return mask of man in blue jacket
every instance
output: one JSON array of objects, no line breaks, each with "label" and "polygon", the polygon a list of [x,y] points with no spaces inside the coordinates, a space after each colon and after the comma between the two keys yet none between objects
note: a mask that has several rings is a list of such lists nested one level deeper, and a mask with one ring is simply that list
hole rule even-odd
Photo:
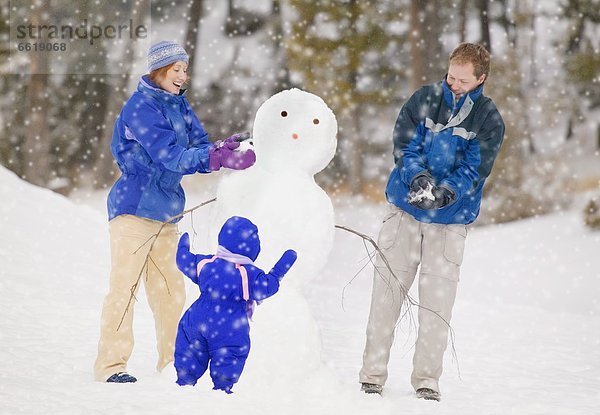
[{"label": "man in blue jacket", "polygon": [[439,384],[448,337],[449,324],[456,293],[468,225],[478,217],[484,183],[491,170],[503,140],[504,123],[493,101],[483,94],[483,85],[489,73],[490,54],[482,45],[462,43],[450,55],[448,73],[443,81],[422,87],[414,93],[401,109],[395,125],[393,136],[395,166],[388,180],[386,196],[392,210],[383,221],[378,243],[393,272],[389,271],[381,255],[377,256],[366,344],[360,378],[363,392],[380,394],[387,379],[387,368],[396,325],[407,295],[420,264],[418,328],[411,382],[419,398],[439,401],[441,397]]}]

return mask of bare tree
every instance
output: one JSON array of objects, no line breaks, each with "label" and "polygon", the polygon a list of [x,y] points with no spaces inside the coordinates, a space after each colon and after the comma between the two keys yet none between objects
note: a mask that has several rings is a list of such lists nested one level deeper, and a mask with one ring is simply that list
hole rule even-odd
[{"label": "bare tree", "polygon": [[278,70],[276,76],[274,90],[277,91],[291,87],[290,73],[287,61],[287,56],[285,50],[282,46],[284,37],[281,10],[281,0],[272,0],[271,7],[271,25],[273,45],[273,54]]},{"label": "bare tree", "polygon": [[266,17],[235,4],[234,0],[228,0],[228,13],[224,28],[225,34],[230,37],[236,37],[240,36],[244,37],[252,35],[261,29],[266,24]]},{"label": "bare tree", "polygon": [[411,89],[416,90],[424,84],[434,82],[439,79],[442,48],[440,37],[442,24],[439,13],[442,6],[441,2],[429,2],[422,0],[411,0],[410,5],[410,31],[409,35],[410,43],[411,73]]},{"label": "bare tree", "polygon": [[[347,115],[350,115],[350,121],[347,125],[351,128],[350,135],[353,136],[352,143],[352,148],[349,153],[351,159],[349,167],[349,183],[350,189],[353,194],[361,193],[364,176],[364,162],[363,158],[364,152],[364,141],[361,136],[360,115],[361,106],[356,103],[357,100],[353,100],[354,104],[350,106]],[[351,87],[351,91],[356,91],[357,87],[360,54],[350,51],[348,58],[350,62],[348,66],[349,70],[347,74],[348,79],[348,83]],[[358,4],[358,0],[349,0],[349,6],[350,32],[353,39],[358,37],[357,26],[357,22],[360,12],[360,8]]]},{"label": "bare tree", "polygon": [[[529,70],[526,76],[521,75],[520,80],[521,85],[516,94],[520,102],[525,103],[526,108],[532,96],[524,92],[532,87],[534,83],[534,79],[536,75],[533,71],[535,67],[535,28],[534,23],[536,18],[535,13],[535,7],[528,2],[521,2],[516,5],[516,12],[524,28],[527,23],[529,26],[525,31],[530,40],[527,44],[521,38],[519,41],[520,46],[527,51],[528,60],[520,60],[524,64],[529,64]],[[536,151],[532,135],[532,123],[530,119],[530,111],[524,111],[521,115],[523,126],[522,130],[523,149],[533,155]],[[524,75],[527,72],[523,71]]]},{"label": "bare tree", "polygon": [[459,3],[459,32],[460,42],[465,42],[466,38],[466,26],[467,18],[468,0],[460,0]]},{"label": "bare tree", "polygon": [[203,15],[203,0],[191,0],[190,3],[189,17],[185,40],[185,48],[189,55],[188,74],[193,75],[196,51],[196,47],[199,43],[198,40],[200,25],[200,20]]},{"label": "bare tree", "polygon": [[[130,72],[134,62],[136,42],[132,42],[125,50],[121,61],[127,70],[118,77],[112,77],[113,85],[110,94],[103,124],[103,131],[97,159],[94,168],[96,174],[95,187],[101,188],[111,184],[114,182],[117,169],[110,151],[110,145],[112,140],[113,130],[113,126],[118,115],[127,98],[127,89],[131,76]],[[144,10],[149,10],[151,0],[140,0],[133,3],[131,10],[132,24],[135,27],[145,24]]]},{"label": "bare tree", "polygon": [[489,24],[489,0],[477,0],[477,7],[479,11],[480,19],[481,30],[480,37],[480,43],[491,53],[490,29]]},{"label": "bare tree", "polygon": [[440,76],[440,65],[443,61],[442,56],[442,46],[440,38],[443,32],[443,23],[440,17],[440,14],[445,6],[443,2],[426,2],[425,9],[425,31],[423,35],[425,44],[425,56],[426,62],[424,83],[430,83],[438,81]]},{"label": "bare tree", "polygon": [[514,19],[514,10],[509,6],[509,0],[499,0],[498,2],[500,5],[502,12],[498,19],[499,22],[503,28],[512,47],[516,47],[517,38],[516,25]]},{"label": "bare tree", "polygon": [[424,14],[422,6],[424,2],[421,0],[410,0],[410,35],[409,33],[410,44],[411,74],[410,78],[412,90],[416,90],[423,85],[425,78],[425,46],[423,40]]},{"label": "bare tree", "polygon": [[[30,79],[26,95],[26,105],[30,115],[26,129],[24,145],[24,178],[30,182],[42,186],[47,185],[51,166],[50,155],[50,146],[48,122],[47,90],[48,84],[48,53],[38,53],[32,52],[30,56]],[[31,9],[31,24],[38,27],[45,22],[42,8],[38,6]]]}]

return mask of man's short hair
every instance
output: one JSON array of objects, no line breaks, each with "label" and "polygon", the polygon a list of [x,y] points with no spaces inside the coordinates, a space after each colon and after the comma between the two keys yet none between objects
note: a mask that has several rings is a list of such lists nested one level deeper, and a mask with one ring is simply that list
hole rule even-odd
[{"label": "man's short hair", "polygon": [[479,44],[469,43],[460,43],[451,54],[449,59],[449,63],[463,64],[470,63],[473,65],[475,78],[479,78],[484,74],[488,76],[490,68],[490,54],[485,47]]}]

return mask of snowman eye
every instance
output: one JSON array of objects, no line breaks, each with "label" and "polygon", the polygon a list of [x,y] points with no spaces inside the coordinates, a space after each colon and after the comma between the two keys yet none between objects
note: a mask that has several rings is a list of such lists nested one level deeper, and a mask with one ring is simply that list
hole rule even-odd
[{"label": "snowman eye", "polygon": [[314,120],[313,118],[313,124],[317,125],[317,123],[318,125],[320,121],[318,120],[320,119],[315,118]]},{"label": "snowman eye", "polygon": [[282,117],[287,117],[288,114],[287,111],[282,111],[281,114]]}]

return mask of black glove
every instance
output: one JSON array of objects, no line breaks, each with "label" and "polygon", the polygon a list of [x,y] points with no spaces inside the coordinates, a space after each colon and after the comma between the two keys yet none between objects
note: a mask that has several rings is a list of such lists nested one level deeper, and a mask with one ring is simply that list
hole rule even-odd
[{"label": "black glove", "polygon": [[432,201],[434,206],[429,209],[439,209],[444,207],[454,202],[456,198],[456,194],[450,189],[446,187],[440,186],[435,186],[432,191],[432,193],[435,198],[436,199]]},{"label": "black glove", "polygon": [[419,173],[411,182],[410,187],[411,192],[417,193],[421,190],[426,190],[429,186],[434,187],[434,180],[431,175],[427,172],[423,173]]},{"label": "black glove", "polygon": [[416,192],[411,190],[409,197],[409,204],[423,210],[427,210],[440,209],[454,202],[456,198],[456,194],[449,188],[441,186],[432,186],[428,195],[427,189],[420,189]]},{"label": "black glove", "polygon": [[423,199],[415,200],[409,200],[409,204],[420,209],[427,210],[432,209],[436,209],[435,204],[435,200],[433,200],[426,198],[421,198]]},{"label": "black glove", "polygon": [[409,204],[420,209],[432,209],[433,204],[435,201],[432,192],[434,186],[434,178],[427,172],[418,174],[411,182],[408,198]]}]

